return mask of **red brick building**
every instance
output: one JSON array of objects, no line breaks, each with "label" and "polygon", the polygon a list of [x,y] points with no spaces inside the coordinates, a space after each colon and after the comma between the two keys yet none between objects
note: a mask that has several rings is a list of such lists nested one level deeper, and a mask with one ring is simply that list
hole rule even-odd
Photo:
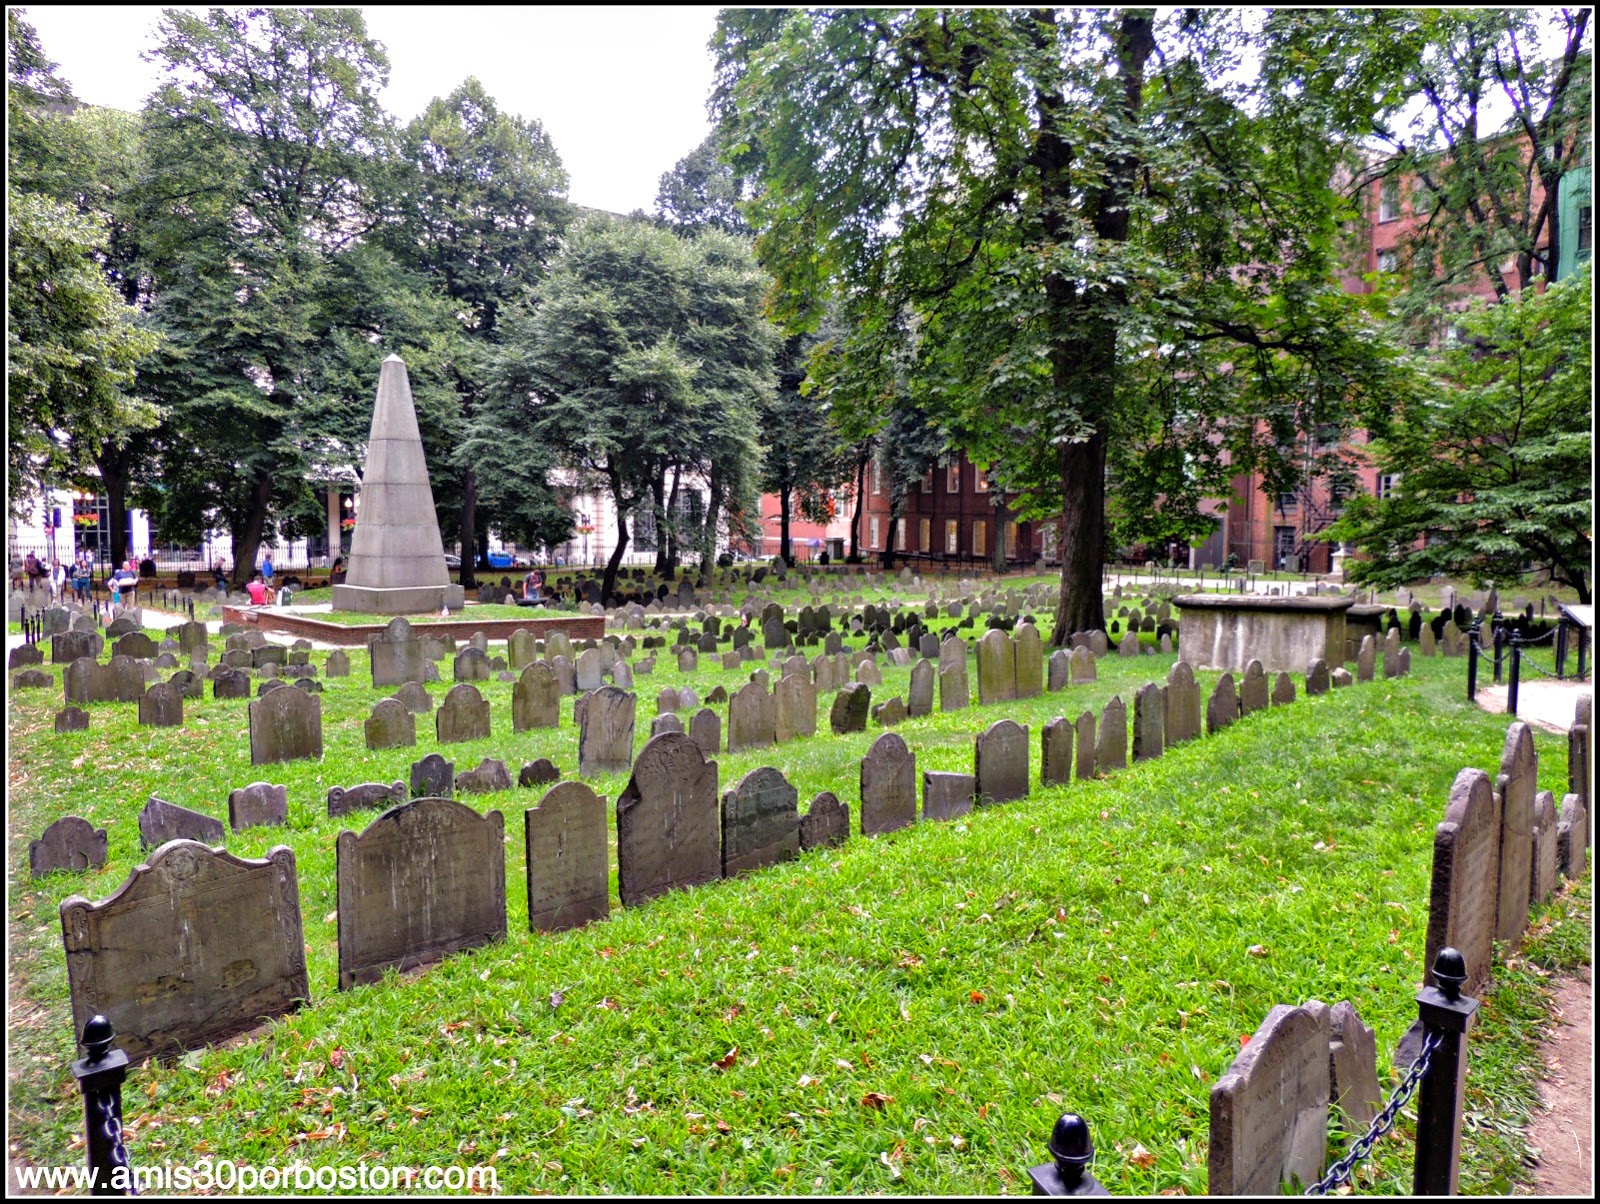
[{"label": "red brick building", "polygon": [[861,549],[863,557],[872,557],[892,547],[898,559],[940,565],[985,567],[994,564],[996,536],[1004,541],[1005,562],[1011,566],[1032,564],[1042,556],[1049,560],[1055,556],[1055,525],[1016,520],[1001,504],[1005,501],[992,491],[987,477],[961,453],[952,453],[945,462],[928,470],[921,482],[907,492],[901,517],[893,522],[889,482],[876,463],[870,467],[862,512]]}]

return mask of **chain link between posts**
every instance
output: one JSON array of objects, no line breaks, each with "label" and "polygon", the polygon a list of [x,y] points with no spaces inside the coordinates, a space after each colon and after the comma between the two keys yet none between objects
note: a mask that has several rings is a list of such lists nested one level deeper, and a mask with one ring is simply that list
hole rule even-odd
[{"label": "chain link between posts", "polygon": [[1438,1031],[1427,1035],[1422,1050],[1386,1106],[1372,1122],[1366,1132],[1352,1144],[1345,1156],[1333,1164],[1321,1180],[1307,1189],[1304,1194],[1308,1196],[1321,1196],[1351,1177],[1357,1164],[1367,1158],[1374,1144],[1392,1130],[1401,1110],[1412,1098],[1431,1064],[1431,1056],[1444,1040],[1444,1032]]},{"label": "chain link between posts", "polygon": [[126,1176],[126,1194],[132,1195],[138,1194],[130,1169],[130,1164],[125,1146],[123,1130],[113,1099],[108,1095],[98,1101],[103,1133],[110,1146],[111,1158],[115,1166],[122,1168]]}]

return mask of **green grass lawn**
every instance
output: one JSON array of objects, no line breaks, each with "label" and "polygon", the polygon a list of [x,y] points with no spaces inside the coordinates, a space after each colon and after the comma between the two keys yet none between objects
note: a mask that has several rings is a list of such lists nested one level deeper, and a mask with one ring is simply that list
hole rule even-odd
[{"label": "green grass lawn", "polygon": [[[89,733],[57,737],[50,728],[60,689],[15,694],[10,717],[10,1120],[17,1147],[36,1163],[72,1163],[81,1126],[58,909],[68,894],[105,898],[139,859],[136,814],[149,794],[224,816],[227,790],[261,778],[289,785],[290,826],[228,836],[230,851],[256,857],[281,841],[296,850],[312,1005],[238,1043],[131,1072],[125,1098],[134,1164],[211,1157],[345,1166],[362,1159],[417,1165],[495,1162],[503,1192],[1023,1194],[1059,1111],[1080,1110],[1094,1126],[1097,1175],[1117,1194],[1205,1191],[1209,1089],[1275,1003],[1351,999],[1378,1035],[1381,1074],[1417,1007],[1433,835],[1458,770],[1497,767],[1507,723],[1464,701],[1464,660],[1416,660],[1413,678],[1358,686],[1258,715],[1109,778],[1052,788],[949,824],[927,824],[621,911],[606,922],[556,936],[528,933],[521,811],[537,801],[532,790],[468,798],[507,813],[508,940],[375,987],[336,991],[335,836],[372,817],[325,818],[328,787],[407,777],[409,762],[436,748],[424,714],[416,749],[367,752],[360,727],[374,700],[365,650],[355,649],[352,678],[325,681],[323,762],[251,768],[244,703],[189,702],[183,729],[137,729],[132,706],[95,705]],[[1521,1137],[1545,1012],[1541,975],[1589,958],[1588,878],[1536,916],[1536,936],[1486,1004],[1474,1035],[1463,1190],[1484,1192],[1527,1177]],[[936,715],[898,726],[924,769],[971,770],[973,736],[1001,716],[1028,724],[1035,782],[1040,727],[1056,714],[1075,716],[1166,675],[1172,656],[1102,659],[1099,681],[1027,701]],[[808,800],[828,788],[858,810],[858,764],[879,731],[718,757],[722,790],[759,765],[779,766]],[[571,698],[555,731],[510,733],[510,683],[488,682],[494,737],[440,748],[462,771],[493,755],[510,766],[548,755],[571,777],[577,761]],[[109,828],[110,862],[100,872],[28,880],[27,841],[68,811]],[[656,675],[639,677],[636,748],[642,746],[663,685],[734,688],[748,678],[706,657],[687,679],[663,655]],[[1384,1141],[1362,1191],[1409,1193],[1411,1144]],[[1541,788],[1565,791],[1565,740],[1537,732]],[[906,692],[910,669],[886,667],[874,700]],[[590,783],[613,803],[627,776],[608,773]]]}]

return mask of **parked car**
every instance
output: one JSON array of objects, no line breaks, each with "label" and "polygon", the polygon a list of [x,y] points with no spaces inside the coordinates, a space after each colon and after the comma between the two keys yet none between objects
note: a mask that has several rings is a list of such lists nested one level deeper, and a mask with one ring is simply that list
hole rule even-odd
[{"label": "parked car", "polygon": [[523,555],[516,555],[503,551],[489,551],[488,556],[488,565],[493,569],[527,568],[532,567],[532,559]]},{"label": "parked car", "polygon": [[461,560],[459,556],[447,552],[444,556],[444,561],[447,568],[453,570],[460,569],[461,565]]}]

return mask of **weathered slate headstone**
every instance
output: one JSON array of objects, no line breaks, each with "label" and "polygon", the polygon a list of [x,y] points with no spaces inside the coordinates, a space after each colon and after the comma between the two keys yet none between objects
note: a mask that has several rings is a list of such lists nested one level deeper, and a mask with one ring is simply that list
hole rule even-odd
[{"label": "weathered slate headstone", "polygon": [[993,723],[975,739],[974,754],[975,802],[980,806],[1008,802],[1027,797],[1029,791],[1028,728],[1011,720],[1003,719]]},{"label": "weathered slate headstone", "polygon": [[799,825],[800,846],[802,850],[842,845],[848,838],[850,829],[848,806],[840,801],[833,793],[824,791],[815,796],[805,816],[801,818]]},{"label": "weathered slate headstone", "polygon": [[1436,639],[1431,623],[1422,623],[1418,635],[1418,648],[1421,655],[1427,657],[1434,657],[1437,653],[1437,646]]},{"label": "weathered slate headstone", "polygon": [[1137,690],[1135,697],[1134,711],[1132,757],[1135,762],[1153,759],[1161,755],[1165,748],[1164,715],[1166,704],[1163,688],[1157,683],[1149,683]]},{"label": "weathered slate headstone", "polygon": [[817,691],[806,672],[800,670],[787,673],[779,680],[773,694],[775,738],[778,743],[814,736],[817,728]]},{"label": "weathered slate headstone", "polygon": [[1097,728],[1096,718],[1092,711],[1084,710],[1074,724],[1075,729],[1076,755],[1074,767],[1075,776],[1080,780],[1088,780],[1095,777],[1097,768],[1096,762],[1097,742],[1096,734]]},{"label": "weathered slate headstone", "polygon": [[514,733],[543,728],[553,728],[559,726],[560,708],[560,689],[554,673],[546,662],[536,661],[524,667],[512,691],[512,727]]},{"label": "weathered slate headstone", "polygon": [[636,712],[636,696],[608,685],[581,697],[575,709],[579,730],[579,775],[585,777],[604,772],[626,770],[631,766]]},{"label": "weathered slate headstone", "polygon": [[1238,719],[1240,712],[1239,700],[1232,673],[1224,673],[1219,679],[1207,704],[1206,715],[1206,729],[1208,735],[1215,734],[1230,725]]},{"label": "weathered slate headstone", "polygon": [[1064,717],[1057,717],[1043,727],[1041,735],[1041,784],[1046,786],[1067,784],[1071,780],[1072,769],[1074,724]]},{"label": "weathered slate headstone", "polygon": [[651,738],[639,755],[628,784],[617,800],[617,851],[619,895],[624,906],[636,906],[671,889],[694,886],[717,880],[721,876],[720,823],[716,762],[707,761],[690,737],[671,734]]},{"label": "weathered slate headstone", "polygon": [[388,968],[403,971],[435,962],[452,953],[502,939],[506,933],[504,822],[499,810],[483,815],[460,803],[440,798],[424,798],[392,807],[374,819],[361,833],[341,831],[337,843],[339,989],[380,981]]},{"label": "weathered slate headstone", "polygon": [[424,666],[427,662],[422,643],[415,636],[409,623],[403,618],[394,618],[383,632],[368,639],[373,687],[396,686],[408,681],[421,682],[425,680]]},{"label": "weathered slate headstone", "polygon": [[474,685],[462,683],[451,687],[436,713],[436,739],[439,744],[487,739],[491,735],[490,706]]},{"label": "weathered slate headstone", "polygon": [[[942,656],[939,675],[940,711],[945,712],[962,709],[970,704],[970,688],[968,670],[965,660],[944,665]],[[947,641],[946,646],[950,643],[963,643],[960,641]]]},{"label": "weathered slate headstone", "polygon": [[979,703],[984,706],[1017,698],[1016,648],[1011,638],[998,629],[991,629],[978,640],[976,645]]},{"label": "weathered slate headstone", "polygon": [[1539,905],[1549,898],[1558,884],[1559,862],[1557,843],[1557,814],[1553,792],[1541,791],[1536,795],[1531,832],[1529,902],[1531,906]]},{"label": "weathered slate headstone", "polygon": [[250,694],[250,677],[241,670],[220,666],[213,672],[212,680],[213,688],[213,698],[217,700],[243,698],[248,698]]},{"label": "weathered slate headstone", "polygon": [[363,725],[366,747],[370,750],[376,751],[401,747],[412,747],[416,743],[415,720],[409,709],[396,698],[387,698],[379,701]]},{"label": "weathered slate headstone", "polygon": [[57,734],[88,730],[89,724],[89,713],[79,708],[72,706],[67,706],[55,715],[54,729]]},{"label": "weathered slate headstone", "polygon": [[1557,858],[1561,873],[1570,879],[1580,878],[1586,869],[1588,822],[1582,801],[1577,794],[1569,793],[1563,799],[1559,812],[1556,832]]},{"label": "weathered slate headstone", "polygon": [[667,733],[683,734],[685,730],[682,721],[675,712],[666,712],[657,715],[651,723],[650,737]]},{"label": "weathered slate headstone", "polygon": [[1276,1005],[1223,1076],[1211,1089],[1208,1193],[1215,1195],[1276,1195],[1285,1182],[1313,1183],[1321,1177],[1325,1164],[1330,1090],[1329,1074],[1330,1024],[1327,1007],[1318,1004],[1299,1007]]},{"label": "weathered slate headstone", "polygon": [[1377,1078],[1375,1033],[1362,1022],[1353,1005],[1347,1001],[1341,1001],[1330,1008],[1330,1048],[1329,1052],[1330,1098],[1333,1107],[1343,1113],[1345,1130],[1354,1133],[1364,1132],[1383,1106],[1383,1094]]},{"label": "weathered slate headstone", "polygon": [[576,687],[579,692],[586,693],[600,688],[604,684],[602,655],[598,648],[588,648],[579,653],[575,666]]},{"label": "weathered slate headstone", "polygon": [[1390,627],[1386,633],[1383,657],[1385,679],[1391,679],[1402,675],[1400,632],[1397,627]]},{"label": "weathered slate headstone", "polygon": [[722,799],[721,820],[722,876],[726,878],[791,859],[799,852],[798,792],[776,768],[763,767],[746,774]]},{"label": "weathered slate headstone", "polygon": [[525,841],[529,926],[531,931],[557,932],[579,927],[609,915],[608,878],[608,830],[605,800],[580,781],[558,783],[543,796],[538,807],[525,811]]},{"label": "weathered slate headstone", "polygon": [[11,649],[8,658],[8,669],[27,668],[42,665],[43,661],[43,654],[39,645],[35,644],[24,644]]},{"label": "weathered slate headstone", "polygon": [[713,757],[720,751],[721,737],[721,722],[719,714],[707,708],[701,708],[691,719],[687,735],[706,757]]},{"label": "weathered slate headstone", "polygon": [[99,633],[88,630],[72,630],[51,637],[51,663],[61,665],[67,665],[81,658],[97,659],[103,648],[104,641]]},{"label": "weathered slate headstone", "polygon": [[973,809],[976,789],[976,780],[973,775],[953,772],[925,771],[922,776],[923,784],[922,819],[937,821],[949,821],[967,814]]},{"label": "weathered slate headstone", "polygon": [[830,713],[830,724],[834,735],[865,731],[871,700],[870,688],[864,684],[854,683],[843,686],[836,694]]},{"label": "weathered slate headstone", "polygon": [[36,878],[58,870],[79,871],[101,867],[107,859],[107,834],[104,828],[96,829],[84,818],[68,815],[57,820],[46,828],[39,838],[30,842],[29,859],[31,876]]},{"label": "weathered slate headstone", "polygon": [[1127,736],[1128,728],[1126,707],[1119,696],[1114,696],[1105,706],[1099,723],[1095,759],[1095,768],[1100,774],[1127,768]]},{"label": "weathered slate headstone", "polygon": [[469,646],[455,656],[453,662],[453,681],[458,682],[473,682],[489,680],[491,672],[489,660],[485,652],[475,647]]},{"label": "weathered slate headstone", "polygon": [[[1568,734],[1568,792],[1577,795],[1584,808],[1587,821],[1592,822],[1591,808],[1592,748],[1591,740],[1592,726],[1592,695],[1580,695],[1576,703],[1574,719]],[[1592,835],[1592,830],[1585,830],[1586,842]]]},{"label": "weathered slate headstone", "polygon": [[179,693],[180,697],[198,700],[204,700],[204,679],[198,676],[192,670],[178,670],[167,682]]},{"label": "weathered slate headstone", "polygon": [[280,826],[287,823],[287,785],[256,782],[230,792],[228,800],[229,826],[235,832],[256,826]]},{"label": "weathered slate headstone", "polygon": [[1463,769],[1454,780],[1444,818],[1435,831],[1424,970],[1426,985],[1433,985],[1432,967],[1440,950],[1448,946],[1460,950],[1466,962],[1467,978],[1461,990],[1474,998],[1489,980],[1496,919],[1500,847],[1499,814],[1489,777],[1479,769]]},{"label": "weathered slate headstone", "polygon": [[862,835],[893,831],[915,822],[917,785],[914,755],[900,736],[886,732],[877,739],[861,762],[860,775],[860,822]]},{"label": "weathered slate headstone", "polygon": [[[436,797],[453,798],[454,774],[454,764],[437,753],[431,753],[411,765],[409,784],[410,798]],[[405,801],[403,797],[394,801]]]},{"label": "weathered slate headstone", "polygon": [[1296,692],[1292,677],[1285,671],[1277,674],[1271,693],[1271,703],[1273,707],[1292,704],[1295,700]]},{"label": "weathered slate headstone", "polygon": [[1496,939],[1510,943],[1518,941],[1527,924],[1534,800],[1537,792],[1537,760],[1530,727],[1524,722],[1516,721],[1509,726],[1505,740],[1496,789],[1501,801],[1501,823],[1498,894],[1496,914]]},{"label": "weathered slate headstone", "polygon": [[170,632],[178,645],[179,650],[185,653],[203,652],[208,648],[209,633],[206,623],[196,621],[181,623]]},{"label": "weathered slate headstone", "polygon": [[11,681],[12,690],[43,688],[48,688],[54,685],[54,679],[52,674],[41,670],[29,668],[14,672]]},{"label": "weathered slate headstone", "polygon": [[908,716],[904,703],[897,695],[883,702],[872,707],[871,712],[873,718],[880,727],[892,727],[904,721]]},{"label": "weathered slate headstone", "polygon": [[1033,624],[1025,622],[1018,627],[1013,642],[1015,682],[1015,696],[1020,699],[1040,696],[1043,691],[1043,647],[1039,632]]},{"label": "weathered slate headstone", "polygon": [[158,647],[150,637],[141,631],[133,631],[118,639],[113,646],[113,655],[142,660],[154,658],[158,653]]},{"label": "weathered slate headstone", "polygon": [[1369,683],[1373,681],[1376,661],[1376,652],[1374,636],[1367,634],[1362,637],[1360,647],[1356,658],[1357,662],[1356,679],[1358,683]]},{"label": "weathered slate headstone", "polygon": [[136,702],[145,690],[144,674],[138,662],[128,657],[113,656],[109,663],[101,665],[89,658],[79,658],[69,663],[63,671],[63,685],[66,702],[77,704],[99,702]]},{"label": "weathered slate headstone", "polygon": [[863,656],[858,662],[855,669],[855,678],[858,683],[869,686],[882,684],[882,673],[870,656]]},{"label": "weathered slate headstone", "polygon": [[168,802],[152,794],[137,817],[142,849],[156,848],[172,840],[192,840],[219,845],[223,843],[225,835],[221,821],[197,811]]},{"label": "weathered slate headstone", "polygon": [[329,789],[327,797],[327,813],[329,817],[337,817],[357,811],[390,807],[407,801],[407,787],[403,781],[396,780],[390,783],[375,782],[363,783],[349,788],[335,787]]},{"label": "weathered slate headstone", "polygon": [[530,788],[553,783],[560,780],[560,771],[548,758],[539,758],[532,762],[525,763],[519,772],[517,784],[519,788]]},{"label": "weathered slate headstone", "polygon": [[320,697],[286,685],[249,703],[249,723],[252,765],[259,765],[297,759],[320,759],[323,752]]},{"label": "weathered slate headstone", "polygon": [[138,722],[140,726],[183,726],[182,692],[168,682],[158,682],[147,689],[140,697],[138,703]]},{"label": "weathered slate headstone", "polygon": [[469,793],[487,793],[511,789],[512,784],[507,767],[502,760],[485,757],[475,769],[458,774],[454,785],[457,796]]},{"label": "weathered slate headstone", "polygon": [[60,909],[75,1032],[81,1033],[92,1014],[105,1014],[117,1033],[117,1046],[132,1059],[204,1047],[256,1026],[262,1019],[291,1012],[310,999],[293,851],[278,845],[263,860],[247,860],[185,839],[164,844],[109,897],[97,903],[76,895],[63,900]]},{"label": "weathered slate headstone", "polygon": [[1070,677],[1072,684],[1084,684],[1097,681],[1097,665],[1095,657],[1091,650],[1080,646],[1073,649],[1070,659]]},{"label": "weathered slate headstone", "polygon": [[754,748],[770,747],[776,741],[776,716],[774,700],[762,684],[752,681],[734,693],[729,701],[727,747],[729,753]]}]

